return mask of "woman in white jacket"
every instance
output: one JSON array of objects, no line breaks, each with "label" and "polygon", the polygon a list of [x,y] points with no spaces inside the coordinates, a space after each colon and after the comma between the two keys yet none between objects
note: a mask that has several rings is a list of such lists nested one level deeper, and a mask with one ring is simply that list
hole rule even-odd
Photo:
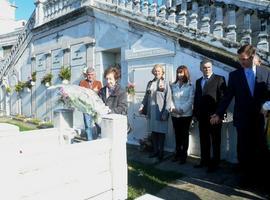
[{"label": "woman in white jacket", "polygon": [[183,165],[186,161],[187,157],[187,153],[189,142],[189,129],[192,118],[192,108],[194,97],[194,88],[190,81],[190,76],[187,66],[182,65],[177,68],[176,73],[176,78],[175,82],[171,85],[172,97],[171,113],[172,119],[173,124],[175,132],[175,140],[176,146],[175,155],[172,161],[179,161]]}]

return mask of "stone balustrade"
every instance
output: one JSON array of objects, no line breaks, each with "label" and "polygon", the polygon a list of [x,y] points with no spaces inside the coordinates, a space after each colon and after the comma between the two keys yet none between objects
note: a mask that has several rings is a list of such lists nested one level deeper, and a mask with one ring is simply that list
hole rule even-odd
[{"label": "stone balustrade", "polygon": [[28,21],[26,25],[19,36],[18,36],[16,44],[13,46],[10,53],[0,65],[0,80],[2,80],[6,73],[10,68],[12,66],[12,62],[16,59],[16,57],[22,46],[22,45],[31,33],[31,32],[35,25],[35,17],[36,19],[35,11],[34,11]]},{"label": "stone balustrade", "polygon": [[[11,65],[21,45],[30,33],[33,26],[37,27],[56,18],[64,15],[84,6],[96,7],[109,12],[114,12],[127,17],[160,26],[164,29],[189,35],[195,34],[199,41],[203,37],[209,37],[207,42],[213,45],[222,45],[230,51],[236,52],[229,49],[233,47],[237,48],[242,44],[250,43],[257,47],[262,57],[266,62],[270,63],[269,44],[270,40],[269,38],[270,28],[269,24],[270,12],[270,1],[264,0],[257,1],[245,0],[189,0],[180,0],[176,1],[168,0],[159,1],[153,0],[35,0],[36,9],[29,20],[25,28],[19,37],[17,44],[13,47],[10,55],[8,56],[0,67],[0,79],[3,77],[6,71]],[[218,44],[211,41],[222,41]]]}]

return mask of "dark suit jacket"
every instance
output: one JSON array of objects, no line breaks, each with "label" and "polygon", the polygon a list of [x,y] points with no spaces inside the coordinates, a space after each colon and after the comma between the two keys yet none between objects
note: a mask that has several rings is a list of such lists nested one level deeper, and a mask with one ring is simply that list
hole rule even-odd
[{"label": "dark suit jacket", "polygon": [[270,73],[268,69],[259,65],[256,69],[256,73],[254,93],[252,97],[246,78],[245,73],[243,68],[238,69],[234,71],[229,74],[228,89],[225,95],[218,108],[217,113],[219,116],[223,116],[224,113],[231,101],[233,97],[235,97],[234,112],[233,116],[234,120],[234,126],[239,127],[247,126],[249,124],[253,124],[255,119],[263,119],[260,112],[262,105],[265,101],[269,100],[270,82]]},{"label": "dark suit jacket", "polygon": [[100,89],[99,95],[105,104],[106,105],[111,109],[111,113],[126,115],[127,113],[127,106],[128,108],[127,100],[127,96],[126,91],[121,88],[120,85],[117,84],[113,94],[111,94],[106,100],[106,86]]},{"label": "dark suit jacket", "polygon": [[208,117],[213,114],[214,114],[217,108],[217,106],[224,94],[226,89],[226,85],[225,78],[222,76],[214,74],[212,74],[212,75],[204,86],[202,90],[201,83],[203,77],[202,77],[196,81],[196,85],[194,101],[194,110],[193,112],[195,117],[199,120]]}]

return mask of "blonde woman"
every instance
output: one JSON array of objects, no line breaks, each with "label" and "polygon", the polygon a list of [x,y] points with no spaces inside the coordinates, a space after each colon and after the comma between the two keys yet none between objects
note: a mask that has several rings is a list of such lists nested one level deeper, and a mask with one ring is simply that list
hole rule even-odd
[{"label": "blonde woman", "polygon": [[153,154],[150,155],[150,158],[158,157],[159,160],[162,160],[163,158],[164,145],[165,137],[168,131],[168,120],[169,112],[171,101],[171,91],[170,87],[168,83],[164,78],[165,72],[163,65],[159,64],[155,64],[152,70],[152,74],[154,75],[154,79],[148,82],[145,95],[139,110],[140,113],[148,116],[149,120],[149,126],[151,133],[152,140],[153,146]]}]

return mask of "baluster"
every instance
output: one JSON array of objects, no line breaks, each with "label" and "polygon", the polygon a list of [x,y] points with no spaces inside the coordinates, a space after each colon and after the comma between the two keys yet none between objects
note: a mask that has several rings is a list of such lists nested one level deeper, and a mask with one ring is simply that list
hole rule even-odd
[{"label": "baluster", "polygon": [[244,25],[242,33],[243,31],[243,37],[241,39],[240,43],[243,44],[252,44],[252,40],[251,33],[252,33],[251,26],[251,15],[254,13],[253,10],[247,9],[245,10],[244,11]]},{"label": "baluster", "polygon": [[270,14],[269,13],[259,12],[258,15],[259,19],[260,17],[261,25],[260,32],[258,36],[258,41],[257,48],[267,52],[269,52],[269,44],[268,40],[267,40],[269,36],[268,31],[268,23]]},{"label": "baluster", "polygon": [[169,12],[168,21],[171,23],[176,23],[176,4],[175,0],[174,1],[170,0],[171,1],[167,1],[167,7],[169,7]]},{"label": "baluster", "polygon": [[119,6],[123,8],[125,7],[125,0],[119,0]]},{"label": "baluster", "polygon": [[149,5],[148,0],[144,0],[143,3],[143,5],[142,12],[144,16],[148,16],[149,9]]},{"label": "baluster", "polygon": [[153,18],[155,18],[157,15],[157,2],[155,1],[154,0],[150,7],[150,11],[149,15]]},{"label": "baluster", "polygon": [[202,21],[201,27],[201,31],[209,34],[210,32],[210,8],[208,3],[205,3],[203,9],[204,12],[203,17],[201,21]]},{"label": "baluster", "polygon": [[190,28],[197,29],[198,27],[198,19],[197,21],[198,13],[198,4],[197,0],[192,0],[192,13],[190,17],[190,21],[189,26]]},{"label": "baluster", "polygon": [[166,0],[162,0],[162,5],[160,7],[160,11],[158,16],[163,20],[166,20],[166,5],[164,5],[168,2]]},{"label": "baluster", "polygon": [[227,27],[228,31],[226,35],[226,38],[234,42],[236,42],[237,37],[236,28],[237,28],[236,23],[236,12],[238,9],[238,7],[234,5],[229,4],[228,7],[229,11],[228,12],[228,25]]},{"label": "baluster", "polygon": [[140,0],[134,0],[134,5],[135,3],[134,9],[134,13],[140,13]]},{"label": "baluster", "polygon": [[216,18],[214,24],[215,28],[214,26],[213,35],[220,38],[224,37],[223,36],[223,13],[224,3],[222,2],[215,2],[216,12],[215,11],[216,15]]},{"label": "baluster", "polygon": [[179,24],[185,27],[187,24],[187,0],[182,0],[181,9],[180,14],[179,12],[179,17],[178,22]]},{"label": "baluster", "polygon": [[133,7],[132,9],[133,3],[133,1],[132,0],[128,0],[127,4],[126,5],[127,10],[132,11]]}]

